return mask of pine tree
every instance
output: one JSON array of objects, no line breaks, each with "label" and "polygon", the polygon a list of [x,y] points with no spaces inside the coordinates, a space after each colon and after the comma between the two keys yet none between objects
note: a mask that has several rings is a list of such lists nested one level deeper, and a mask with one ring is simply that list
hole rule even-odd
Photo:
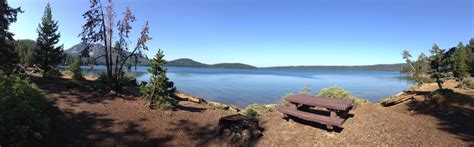
[{"label": "pine tree", "polygon": [[469,42],[466,46],[469,56],[468,54],[469,59],[468,57],[469,62],[468,60],[470,66],[470,70],[471,76],[474,76],[474,38],[471,38]]},{"label": "pine tree", "polygon": [[44,14],[42,18],[42,22],[39,24],[38,33],[37,44],[37,48],[34,53],[34,58],[37,64],[38,63],[40,68],[47,71],[52,67],[56,67],[59,63],[60,64],[62,60],[65,56],[63,49],[63,45],[57,46],[55,45],[59,43],[60,34],[58,31],[58,22],[53,20],[52,15],[50,4],[48,3],[45,8]]},{"label": "pine tree", "polygon": [[13,40],[13,38],[14,34],[8,31],[9,27],[9,25],[17,20],[17,14],[24,12],[19,8],[12,8],[8,6],[7,0],[0,0],[0,34],[0,70],[7,74],[8,74],[12,73],[15,66],[19,61],[18,56],[13,45],[12,46]]},{"label": "pine tree", "polygon": [[150,69],[148,69],[148,72],[151,73],[150,83],[146,85],[142,85],[141,90],[142,98],[149,101],[148,107],[152,109],[155,108],[170,109],[174,109],[178,101],[171,96],[176,91],[176,87],[175,87],[173,82],[168,79],[166,74],[168,70],[164,66],[167,62],[163,59],[164,55],[160,48],[154,58],[150,62]]},{"label": "pine tree", "polygon": [[462,42],[460,42],[457,47],[455,51],[455,52],[451,58],[452,58],[453,63],[452,68],[453,66],[453,71],[454,77],[455,77],[461,81],[469,75],[469,71],[468,58],[469,54],[468,52],[468,48],[464,46]]},{"label": "pine tree", "polygon": [[430,51],[432,55],[430,58],[430,63],[431,69],[430,73],[432,78],[436,79],[439,89],[443,89],[442,85],[443,81],[442,80],[446,75],[447,70],[448,68],[446,64],[445,52],[444,49],[440,49],[435,43]]},{"label": "pine tree", "polygon": [[33,53],[36,48],[36,41],[28,39],[21,39],[15,41],[15,49],[19,56],[19,59],[21,64],[30,66],[34,64],[33,57]]}]

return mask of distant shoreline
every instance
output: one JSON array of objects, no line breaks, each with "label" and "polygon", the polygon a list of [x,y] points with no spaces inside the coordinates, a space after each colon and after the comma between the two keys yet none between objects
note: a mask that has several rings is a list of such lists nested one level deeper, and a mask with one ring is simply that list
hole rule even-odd
[{"label": "distant shoreline", "polygon": [[[216,66],[214,65],[204,66],[182,65],[171,64],[173,65],[165,65],[168,67],[178,67],[199,68],[213,68],[234,69],[264,69],[279,70],[300,71],[379,71],[396,72],[400,72],[400,67],[404,65],[405,64],[387,64],[375,65],[353,66],[288,66],[266,67],[251,67],[243,66],[245,67],[237,66],[224,66],[224,64],[216,64],[220,66]],[[94,66],[105,66],[105,64],[98,64]],[[147,66],[149,65],[140,64],[136,66]],[[85,66],[90,66],[88,65],[82,65]]]}]

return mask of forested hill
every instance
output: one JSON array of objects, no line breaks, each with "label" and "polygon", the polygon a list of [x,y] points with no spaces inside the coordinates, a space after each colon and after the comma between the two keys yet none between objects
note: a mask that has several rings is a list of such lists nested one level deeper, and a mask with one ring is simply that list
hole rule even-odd
[{"label": "forested hill", "polygon": [[250,69],[256,69],[257,67],[250,65],[239,63],[228,63],[210,64],[206,64],[195,61],[191,59],[185,58],[181,58],[183,59],[178,59],[170,61],[167,64],[167,66],[184,67],[191,67],[210,68],[233,68]]},{"label": "forested hill", "polygon": [[382,64],[372,65],[352,66],[287,66],[271,67],[267,67],[264,69],[270,69],[289,70],[329,70],[348,71],[400,71],[401,67],[405,66],[405,64],[404,63],[400,63],[398,64]]},{"label": "forested hill", "polygon": [[[382,64],[374,65],[352,66],[288,66],[272,67],[258,68],[259,69],[267,69],[288,70],[328,70],[351,71],[400,71],[401,67],[405,65],[406,64],[401,63],[399,64]],[[206,64],[195,61],[191,59],[186,58],[182,58],[182,59],[173,60],[168,62],[167,66],[184,67],[194,67],[207,68],[211,67],[218,68],[233,68],[254,69],[258,69],[254,66],[240,63],[230,63],[210,64]]]}]

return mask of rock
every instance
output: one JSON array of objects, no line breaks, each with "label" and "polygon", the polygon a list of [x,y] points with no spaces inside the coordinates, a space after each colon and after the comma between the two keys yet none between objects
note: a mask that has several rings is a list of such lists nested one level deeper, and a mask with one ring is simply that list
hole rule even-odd
[{"label": "rock", "polygon": [[223,136],[227,136],[226,137],[231,135],[232,133],[233,132],[229,129],[224,129],[223,134]]},{"label": "rock", "polygon": [[247,143],[252,137],[252,133],[247,129],[246,129],[241,132],[242,142]]},{"label": "rock", "polygon": [[242,111],[240,109],[234,106],[229,106],[228,110],[234,112],[238,113],[238,112]]},{"label": "rock", "polygon": [[110,90],[109,93],[109,95],[117,95],[117,92],[113,90]]},{"label": "rock", "polygon": [[252,130],[251,128],[251,132],[250,130],[252,137],[257,138],[263,136],[262,131],[261,131],[258,129],[253,128]]},{"label": "rock", "polygon": [[241,141],[242,137],[240,133],[232,133],[232,135],[230,137],[232,142],[236,142]]}]

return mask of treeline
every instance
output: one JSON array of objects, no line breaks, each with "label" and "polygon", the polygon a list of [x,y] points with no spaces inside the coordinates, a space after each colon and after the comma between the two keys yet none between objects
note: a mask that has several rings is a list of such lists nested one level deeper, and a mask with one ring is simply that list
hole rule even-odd
[{"label": "treeline", "polygon": [[271,67],[267,67],[267,69],[272,69],[291,70],[327,70],[346,71],[400,71],[401,67],[402,67],[406,64],[379,64],[377,65],[372,65],[352,66],[289,66]]},{"label": "treeline", "polygon": [[410,73],[411,77],[419,84],[427,82],[436,81],[440,89],[443,89],[442,84],[445,80],[450,79],[454,79],[459,81],[463,84],[465,79],[469,78],[474,75],[474,38],[471,38],[469,42],[465,44],[461,42],[456,46],[448,49],[441,49],[438,45],[434,44],[429,52],[432,53],[428,56],[423,53],[420,54],[416,60],[411,60],[412,56],[409,51],[406,50],[402,52],[402,57],[406,60],[407,64],[402,67],[401,71],[404,72]]}]

